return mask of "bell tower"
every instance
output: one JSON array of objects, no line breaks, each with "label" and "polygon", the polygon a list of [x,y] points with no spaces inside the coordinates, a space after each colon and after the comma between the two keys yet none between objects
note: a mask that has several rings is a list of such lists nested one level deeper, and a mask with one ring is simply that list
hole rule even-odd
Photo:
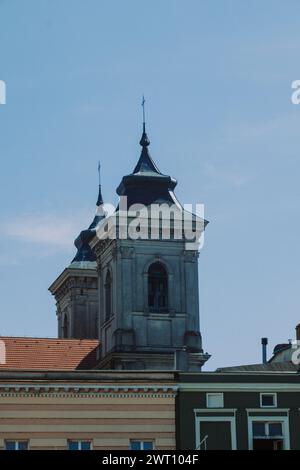
[{"label": "bell tower", "polygon": [[[99,333],[101,344],[101,359],[98,368],[117,369],[179,369],[199,371],[210,356],[203,352],[199,321],[198,264],[198,250],[196,245],[193,249],[187,248],[186,239],[177,239],[174,220],[171,224],[169,237],[164,237],[162,227],[164,216],[159,215],[156,220],[157,236],[152,237],[148,226],[140,237],[127,236],[132,219],[129,211],[124,215],[122,200],[126,198],[127,208],[141,203],[147,212],[144,218],[148,219],[151,206],[163,203],[165,207],[175,207],[178,213],[183,213],[184,209],[175,196],[174,189],[177,183],[175,179],[160,172],[149,154],[150,142],[147,135],[144,121],[142,136],[140,141],[141,149],[140,157],[132,173],[123,177],[116,193],[120,196],[120,203],[113,217],[116,222],[116,236],[103,237],[103,233],[112,230],[113,224],[109,227],[109,217],[101,221],[98,227],[97,234],[90,242],[90,246],[97,259],[99,282]],[[202,220],[204,231],[207,221]]]},{"label": "bell tower", "polygon": [[99,223],[105,216],[103,208],[103,201],[100,180],[100,164],[99,167],[99,188],[96,213],[94,218],[88,229],[82,231],[76,239],[74,243],[77,249],[77,253],[70,264],[58,277],[49,288],[50,292],[55,296],[57,310],[58,334],[58,338],[98,339],[99,335],[98,287],[98,280],[96,256],[88,243],[94,238],[96,232],[96,228]]}]

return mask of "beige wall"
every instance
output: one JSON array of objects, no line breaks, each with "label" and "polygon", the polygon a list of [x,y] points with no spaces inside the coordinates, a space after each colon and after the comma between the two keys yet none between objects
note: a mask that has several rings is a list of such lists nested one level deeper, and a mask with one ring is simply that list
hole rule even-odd
[{"label": "beige wall", "polygon": [[143,440],[155,440],[155,449],[175,449],[175,395],[174,391],[164,392],[154,391],[136,392],[132,391],[86,392],[77,393],[69,391],[52,391],[45,393],[39,391],[35,392],[31,390],[27,392],[17,391],[0,392],[0,448],[4,448],[4,440],[29,440],[30,449],[66,449],[68,439],[83,440],[92,440],[93,449],[108,450],[129,448],[130,439]]}]

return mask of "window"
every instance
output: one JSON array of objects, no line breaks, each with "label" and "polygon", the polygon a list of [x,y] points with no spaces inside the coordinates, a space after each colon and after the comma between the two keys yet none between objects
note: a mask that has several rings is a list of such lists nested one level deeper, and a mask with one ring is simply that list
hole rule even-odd
[{"label": "window", "polygon": [[135,440],[130,442],[130,450],[152,450],[154,449],[154,445],[153,441],[137,441]]},{"label": "window", "polygon": [[283,449],[284,445],[282,422],[259,422],[252,422],[253,445],[253,449],[257,450],[261,449],[268,450],[278,450]]},{"label": "window", "polygon": [[275,393],[264,393],[260,394],[260,406],[263,407],[276,407],[277,405],[277,397]]},{"label": "window", "polygon": [[224,406],[224,400],[223,393],[207,393],[206,396],[206,404],[207,408],[223,408]]},{"label": "window", "polygon": [[8,450],[28,450],[28,441],[5,441],[5,449]]},{"label": "window", "polygon": [[282,422],[253,422],[253,438],[279,438],[283,436],[282,426]]},{"label": "window", "polygon": [[161,263],[155,262],[149,267],[148,274],[148,304],[150,311],[155,312],[168,312],[168,278],[167,273],[165,269]]},{"label": "window", "polygon": [[63,331],[63,338],[68,338],[68,319],[67,314],[64,314],[63,321],[63,327],[62,325]]},{"label": "window", "polygon": [[107,271],[106,277],[105,280],[105,315],[107,321],[111,316],[112,312],[112,277],[110,271]]},{"label": "window", "polygon": [[91,450],[91,441],[81,441],[69,440],[68,443],[68,450]]},{"label": "window", "polygon": [[278,437],[282,436],[282,423],[269,423],[269,436],[272,437]]},{"label": "window", "polygon": [[261,422],[253,422],[253,436],[256,437],[265,437],[266,435],[266,428],[265,423]]},{"label": "window", "polygon": [[278,417],[274,416],[265,417],[259,416],[252,417],[248,415],[248,434],[249,450],[286,450],[290,449],[289,420],[288,416],[282,416]]}]

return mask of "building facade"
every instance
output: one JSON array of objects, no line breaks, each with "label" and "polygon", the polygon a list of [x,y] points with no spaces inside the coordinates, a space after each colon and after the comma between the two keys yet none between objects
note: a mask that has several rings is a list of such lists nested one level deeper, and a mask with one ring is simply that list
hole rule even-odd
[{"label": "building facade", "polygon": [[203,451],[208,450],[300,450],[300,375],[296,372],[240,373],[202,372],[198,373],[163,371],[54,370],[2,370],[0,372],[0,449],[21,450],[173,450]]},{"label": "building facade", "polygon": [[91,340],[1,337],[0,343],[6,346],[6,361],[0,365],[0,449],[69,449],[88,450],[140,449],[149,450],[233,450],[260,449],[277,450],[300,449],[300,375],[296,366],[289,363],[275,363],[247,366],[238,366],[232,370],[221,369],[216,372],[182,372],[175,370],[147,371],[99,370],[100,344],[98,340]]},{"label": "building facade", "polygon": [[202,373],[198,374],[180,373],[178,377],[178,392],[176,400],[176,420],[177,448],[187,450],[197,449],[204,450],[300,450],[300,375],[296,372],[274,372]]},{"label": "building facade", "polygon": [[8,372],[0,371],[0,449],[15,450],[104,450],[175,449],[175,397],[176,389],[172,373],[147,373],[74,371],[30,372],[22,371]]}]

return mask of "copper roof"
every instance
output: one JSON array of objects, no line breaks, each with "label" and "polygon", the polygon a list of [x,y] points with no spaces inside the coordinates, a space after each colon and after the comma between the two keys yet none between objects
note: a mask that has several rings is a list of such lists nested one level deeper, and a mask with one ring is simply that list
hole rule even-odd
[{"label": "copper roof", "polygon": [[[82,340],[78,339],[35,338],[25,337],[0,337],[0,370],[64,370],[91,369],[96,365],[97,357],[97,348],[99,345],[99,341],[86,339]],[[5,348],[5,354],[1,353]]]}]

